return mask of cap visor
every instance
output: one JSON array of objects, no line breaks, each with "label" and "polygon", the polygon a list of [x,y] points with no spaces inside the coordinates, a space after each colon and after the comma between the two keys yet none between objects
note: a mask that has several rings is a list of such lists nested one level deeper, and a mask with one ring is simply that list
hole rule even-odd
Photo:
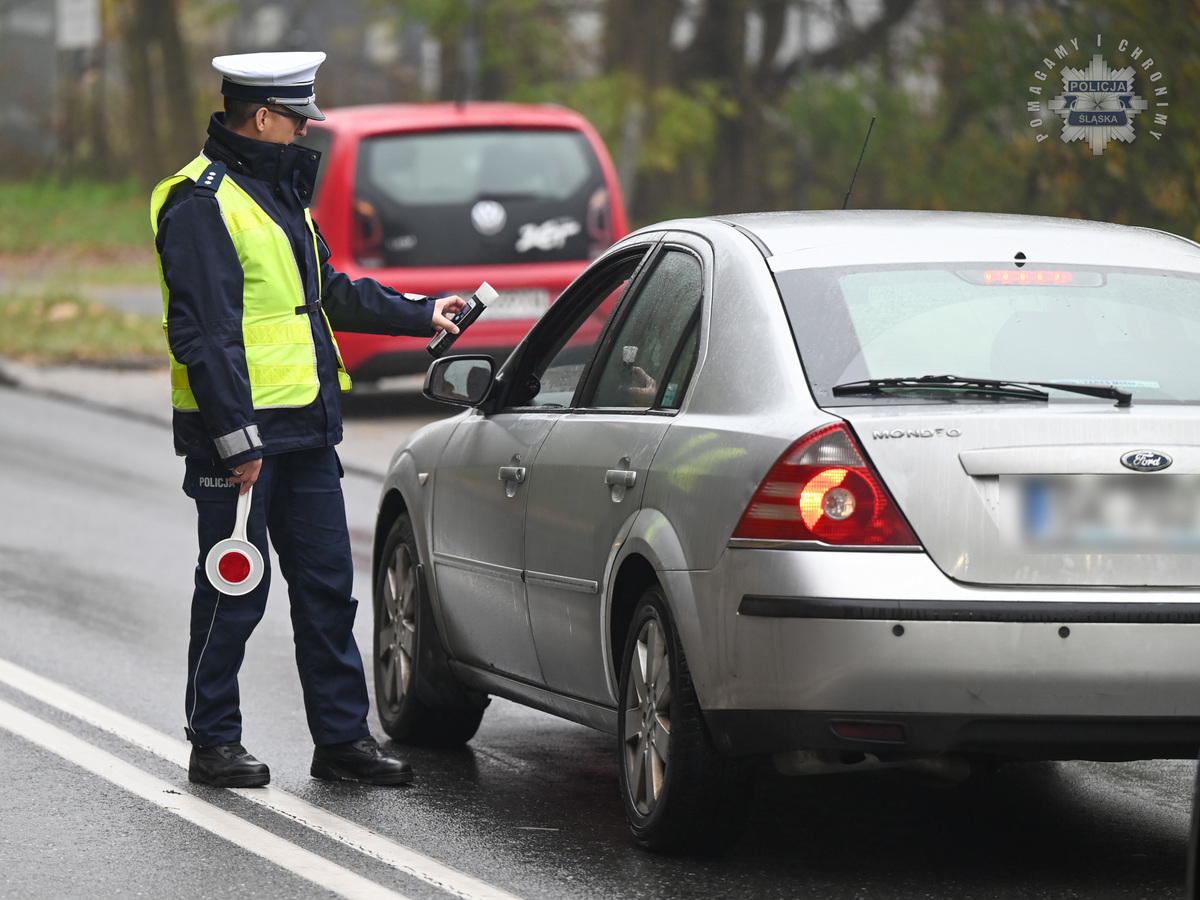
[{"label": "cap visor", "polygon": [[313,101],[302,105],[290,104],[279,104],[300,115],[302,115],[312,120],[323,121],[326,117]]}]

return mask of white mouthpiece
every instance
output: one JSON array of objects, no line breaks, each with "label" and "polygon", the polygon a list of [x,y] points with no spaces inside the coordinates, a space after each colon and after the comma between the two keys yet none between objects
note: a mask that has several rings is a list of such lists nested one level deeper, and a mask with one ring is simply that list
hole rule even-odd
[{"label": "white mouthpiece", "polygon": [[489,305],[497,299],[498,295],[497,291],[490,286],[487,282],[483,282],[474,294],[475,298],[485,306]]}]

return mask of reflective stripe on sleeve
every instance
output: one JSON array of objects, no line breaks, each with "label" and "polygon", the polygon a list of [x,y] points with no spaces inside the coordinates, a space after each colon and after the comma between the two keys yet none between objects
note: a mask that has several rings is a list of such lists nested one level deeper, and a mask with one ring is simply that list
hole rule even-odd
[{"label": "reflective stripe on sleeve", "polygon": [[248,451],[262,446],[262,442],[257,425],[252,423],[238,430],[214,439],[214,443],[222,459],[227,459]]}]

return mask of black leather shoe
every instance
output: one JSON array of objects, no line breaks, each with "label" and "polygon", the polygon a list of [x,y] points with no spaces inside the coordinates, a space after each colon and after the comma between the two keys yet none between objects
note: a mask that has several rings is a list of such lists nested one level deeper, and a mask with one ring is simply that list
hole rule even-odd
[{"label": "black leather shoe", "polygon": [[377,785],[396,785],[409,783],[413,780],[414,774],[409,764],[401,759],[384,754],[373,737],[369,736],[352,742],[316,746],[310,771],[313,777],[326,780],[345,780]]},{"label": "black leather shoe", "polygon": [[238,741],[205,748],[193,747],[190,758],[188,776],[189,782],[219,787],[254,787],[267,785],[271,779],[268,766],[250,755]]}]

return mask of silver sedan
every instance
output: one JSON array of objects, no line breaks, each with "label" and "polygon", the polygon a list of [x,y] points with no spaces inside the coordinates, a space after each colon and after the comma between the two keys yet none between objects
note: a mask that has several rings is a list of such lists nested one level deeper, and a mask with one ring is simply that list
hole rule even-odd
[{"label": "silver sedan", "polygon": [[1200,734],[1200,245],[1152,230],[1070,220],[962,213],[848,211],[760,214],[672,221],[642,229],[610,248],[561,296],[502,367],[485,357],[444,357],[429,368],[426,394],[466,409],[417,433],[396,452],[382,496],[375,539],[375,663],[378,706],[385,730],[398,741],[452,745],[471,739],[493,694],[614,734],[624,804],[635,840],[651,850],[719,847],[735,836],[756,762],[799,774],[906,765],[957,778],[994,760],[1196,758]]}]

